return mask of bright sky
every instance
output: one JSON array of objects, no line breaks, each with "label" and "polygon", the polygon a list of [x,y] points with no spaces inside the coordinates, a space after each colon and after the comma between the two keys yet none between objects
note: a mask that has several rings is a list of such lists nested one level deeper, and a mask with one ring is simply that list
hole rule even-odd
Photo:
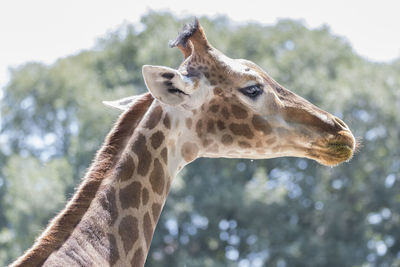
[{"label": "bright sky", "polygon": [[91,48],[94,44],[96,39],[124,22],[137,22],[149,9],[158,10],[169,10],[178,15],[209,15],[226,14],[233,20],[237,22],[255,21],[265,24],[273,24],[279,18],[303,19],[309,27],[314,28],[325,24],[329,25],[334,33],[346,37],[351,43],[357,53],[371,60],[378,61],[389,61],[400,57],[400,1],[396,0],[336,0],[332,1],[310,0],[300,0],[258,1],[253,0],[233,1],[200,0],[196,1],[170,0],[166,1],[158,0],[70,0],[66,1],[56,0],[6,0],[0,2],[0,88],[4,86],[9,77],[7,69],[31,60],[51,63],[58,58],[73,54],[83,49]]}]

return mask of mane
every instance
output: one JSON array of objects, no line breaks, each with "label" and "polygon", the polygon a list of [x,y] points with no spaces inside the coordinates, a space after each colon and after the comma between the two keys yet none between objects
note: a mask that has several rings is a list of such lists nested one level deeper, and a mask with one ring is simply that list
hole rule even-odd
[{"label": "mane", "polygon": [[107,175],[116,165],[127,142],[130,137],[153,101],[153,98],[149,92],[138,97],[136,101],[127,111],[123,113],[107,136],[102,146],[98,151],[94,160],[73,197],[66,206],[49,224],[46,229],[36,241],[34,245],[22,256],[14,262],[11,266],[37,266],[43,264],[53,251],[57,250],[65,242],[88,209],[98,190],[103,180]]}]

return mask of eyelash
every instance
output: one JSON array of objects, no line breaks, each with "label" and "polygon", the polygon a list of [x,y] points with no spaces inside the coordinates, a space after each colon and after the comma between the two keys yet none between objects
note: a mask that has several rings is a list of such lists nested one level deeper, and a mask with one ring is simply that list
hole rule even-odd
[{"label": "eyelash", "polygon": [[261,85],[259,84],[255,84],[257,85],[254,85],[239,89],[240,92],[250,98],[253,99],[257,98],[257,97],[263,93],[263,90]]}]

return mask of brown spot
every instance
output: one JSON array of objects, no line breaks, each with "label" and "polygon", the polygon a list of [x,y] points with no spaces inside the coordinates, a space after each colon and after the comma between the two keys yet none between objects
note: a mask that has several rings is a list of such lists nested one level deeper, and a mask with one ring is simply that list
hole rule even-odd
[{"label": "brown spot", "polygon": [[142,205],[146,205],[148,202],[149,198],[149,194],[148,190],[144,187],[143,186],[142,193]]},{"label": "brown spot", "polygon": [[196,132],[199,138],[200,137],[202,136],[202,120],[198,120],[200,121],[197,121],[196,126]]},{"label": "brown spot", "polygon": [[153,191],[154,191],[159,194],[162,194],[163,190],[164,190],[165,180],[164,174],[163,167],[158,159],[155,159],[153,169],[150,175],[150,181]]},{"label": "brown spot", "polygon": [[134,170],[134,163],[132,158],[129,154],[125,154],[119,164],[117,165],[116,170],[116,174],[119,180],[124,181],[125,181],[131,178],[133,174]]},{"label": "brown spot", "polygon": [[214,112],[212,113],[217,113],[219,109],[219,105],[217,104],[213,104],[215,105],[211,105],[209,109],[209,111]]},{"label": "brown spot", "polygon": [[156,223],[157,222],[160,215],[161,209],[161,205],[157,203],[153,203],[152,208],[153,221]]},{"label": "brown spot", "polygon": [[222,90],[221,88],[217,87],[215,89],[214,87],[213,93],[214,91],[214,95],[221,95],[223,91]]},{"label": "brown spot", "polygon": [[154,109],[150,114],[148,119],[146,122],[145,127],[149,129],[153,129],[159,122],[161,118],[163,110],[162,110],[161,106],[158,106],[154,108]]},{"label": "brown spot", "polygon": [[196,158],[199,151],[199,150],[198,146],[195,143],[187,142],[185,143],[184,143],[181,149],[181,153],[183,157],[186,162],[190,162],[194,160]]},{"label": "brown spot", "polygon": [[191,129],[192,125],[192,119],[190,118],[186,118],[185,123],[186,123],[186,127],[189,129]]},{"label": "brown spot", "polygon": [[259,131],[261,131],[266,135],[271,133],[272,131],[272,129],[268,122],[265,119],[258,115],[254,115],[252,119],[252,123],[255,129]]},{"label": "brown spot", "polygon": [[224,134],[222,137],[221,141],[224,145],[228,145],[232,144],[233,140],[232,136],[227,134]]},{"label": "brown spot", "polygon": [[262,142],[261,141],[257,141],[255,146],[257,147],[261,147],[262,146]]},{"label": "brown spot", "polygon": [[215,135],[215,127],[214,120],[209,120],[207,123],[207,132],[210,133],[214,133]]},{"label": "brown spot", "polygon": [[161,145],[164,140],[164,134],[160,131],[155,132],[153,135],[152,135],[150,139],[151,139],[151,143],[153,148],[156,149]]},{"label": "brown spot", "polygon": [[134,244],[137,240],[139,235],[138,223],[137,219],[130,215],[128,215],[121,220],[118,230],[118,232],[121,238],[125,252],[126,255],[132,248]]},{"label": "brown spot", "polygon": [[241,148],[250,148],[251,146],[248,142],[244,141],[239,141],[238,144]]},{"label": "brown spot", "polygon": [[210,77],[210,74],[207,72],[204,73],[204,74],[207,79]]},{"label": "brown spot", "polygon": [[223,107],[221,111],[221,112],[225,119],[229,119],[230,115],[229,111],[228,111],[227,107]]},{"label": "brown spot", "polygon": [[275,137],[271,137],[273,138],[268,138],[270,139],[266,140],[266,144],[269,145],[270,145],[276,142],[276,138]]},{"label": "brown spot", "polygon": [[233,115],[238,119],[245,119],[248,115],[247,111],[241,107],[237,105],[234,104],[231,106]]},{"label": "brown spot", "polygon": [[100,204],[104,210],[108,213],[106,217],[106,220],[110,226],[113,225],[118,216],[118,210],[117,208],[115,195],[116,193],[115,189],[112,187],[108,187],[108,188],[104,190],[99,192],[99,200]]},{"label": "brown spot", "polygon": [[138,162],[137,173],[143,176],[145,176],[148,172],[150,166],[151,160],[151,155],[146,146],[146,139],[144,135],[143,134],[139,134],[134,142],[132,146],[132,149],[138,157]]},{"label": "brown spot", "polygon": [[139,208],[141,197],[141,185],[139,182],[135,181],[120,190],[119,195],[120,202],[123,209],[126,209],[130,207],[135,208]]},{"label": "brown spot", "polygon": [[144,266],[144,256],[143,251],[141,247],[139,247],[134,254],[134,255],[131,261],[131,266],[136,267],[140,267]]},{"label": "brown spot", "polygon": [[171,127],[171,123],[168,113],[166,113],[163,121],[164,126],[168,129],[172,128]]},{"label": "brown spot", "polygon": [[234,135],[243,136],[244,136],[249,139],[253,138],[254,135],[247,124],[241,124],[231,123],[229,129],[230,127],[230,129]]},{"label": "brown spot", "polygon": [[118,260],[120,256],[119,255],[116,239],[114,236],[114,235],[108,233],[107,235],[108,243],[109,241],[110,250],[108,260],[109,261],[111,266],[115,264]]},{"label": "brown spot", "polygon": [[210,145],[212,142],[213,144],[213,140],[209,139],[205,139],[205,141],[204,139],[202,143],[204,147],[206,147]]},{"label": "brown spot", "polygon": [[211,81],[210,79],[210,84],[213,86],[217,85],[217,81],[213,79]]},{"label": "brown spot", "polygon": [[165,147],[164,147],[161,152],[161,156],[165,164],[167,164],[168,160],[168,149]]},{"label": "brown spot", "polygon": [[148,212],[146,212],[146,213],[143,220],[143,229],[145,238],[147,245],[148,248],[150,245],[153,233],[153,228],[152,224],[151,219]]},{"label": "brown spot", "polygon": [[219,120],[218,119],[217,124],[218,129],[222,131],[223,130],[226,128],[225,125],[225,123],[223,121]]}]

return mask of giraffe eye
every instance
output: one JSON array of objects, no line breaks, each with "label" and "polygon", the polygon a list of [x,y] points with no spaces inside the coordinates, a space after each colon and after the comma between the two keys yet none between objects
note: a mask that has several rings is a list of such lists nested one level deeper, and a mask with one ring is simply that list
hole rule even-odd
[{"label": "giraffe eye", "polygon": [[240,92],[248,97],[252,99],[254,99],[263,93],[263,90],[260,84],[255,84],[257,85],[254,85],[239,89]]}]

